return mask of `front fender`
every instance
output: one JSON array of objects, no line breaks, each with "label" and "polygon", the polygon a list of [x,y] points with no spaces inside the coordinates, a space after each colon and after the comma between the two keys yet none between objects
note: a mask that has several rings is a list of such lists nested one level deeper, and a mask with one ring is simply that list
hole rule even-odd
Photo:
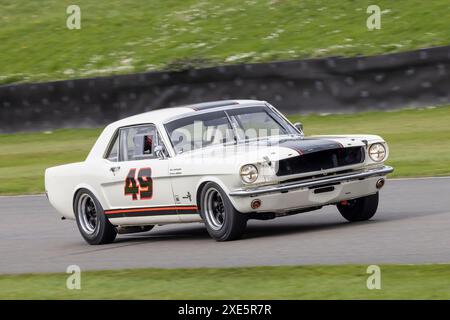
[{"label": "front fender", "polygon": [[[197,206],[199,206],[199,204],[197,200],[200,196],[200,190],[202,186],[203,185],[208,182],[213,182],[219,185],[222,189],[227,195],[231,192],[231,188],[228,183],[216,176],[209,175],[207,176],[203,176],[197,183],[196,188],[196,192],[195,197]],[[228,197],[234,206],[236,207],[236,203],[232,197]],[[221,178],[226,177],[230,178],[230,176],[221,176],[223,177]]]}]

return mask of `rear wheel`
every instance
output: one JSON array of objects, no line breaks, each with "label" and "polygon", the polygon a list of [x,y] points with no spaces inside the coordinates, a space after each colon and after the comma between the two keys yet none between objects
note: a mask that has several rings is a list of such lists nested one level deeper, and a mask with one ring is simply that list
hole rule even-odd
[{"label": "rear wheel", "polygon": [[201,215],[205,223],[207,230],[211,237],[218,241],[228,241],[238,239],[242,236],[245,230],[247,222],[247,216],[244,214],[237,211],[232,204],[225,192],[216,183],[210,182],[206,184],[201,193],[201,200],[200,209]]},{"label": "rear wheel", "polygon": [[106,217],[100,204],[93,194],[88,189],[81,189],[77,194],[74,203],[74,209],[78,228],[82,236],[89,244],[94,245],[112,243],[114,240],[117,234],[116,230]]},{"label": "rear wheel", "polygon": [[351,222],[362,221],[368,220],[373,217],[377,210],[379,199],[379,194],[377,193],[375,194],[343,202],[337,205],[338,210],[345,219]]}]

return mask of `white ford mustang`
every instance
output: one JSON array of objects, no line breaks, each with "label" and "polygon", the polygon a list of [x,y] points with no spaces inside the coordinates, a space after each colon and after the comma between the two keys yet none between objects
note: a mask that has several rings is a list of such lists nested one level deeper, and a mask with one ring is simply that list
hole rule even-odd
[{"label": "white ford mustang", "polygon": [[112,123],[105,128],[84,162],[70,164],[49,168],[45,171],[45,188],[50,203],[66,218],[75,219],[82,237],[90,244],[101,244],[113,242],[117,234],[147,231],[157,225],[173,223],[204,222],[209,233],[215,239],[221,241],[237,239],[244,233],[248,219],[269,219],[319,209],[325,205],[336,205],[343,217],[351,222],[370,219],[377,210],[379,189],[383,187],[386,175],[394,169],[383,164],[388,155],[388,146],[381,137],[374,135],[320,136],[304,137],[301,124],[292,124],[268,102],[248,100],[230,100],[205,103],[157,110],[137,115]]}]

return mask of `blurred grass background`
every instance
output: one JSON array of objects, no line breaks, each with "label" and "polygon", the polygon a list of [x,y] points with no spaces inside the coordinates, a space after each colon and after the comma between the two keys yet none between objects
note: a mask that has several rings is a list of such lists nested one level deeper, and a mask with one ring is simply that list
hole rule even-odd
[{"label": "blurred grass background", "polygon": [[228,268],[214,269],[210,268],[192,269],[130,269],[126,270],[85,272],[81,272],[81,290],[69,290],[65,287],[68,274],[42,274],[0,275],[0,299],[253,299],[405,299],[450,299],[450,266],[445,264],[438,265],[380,265],[381,273],[381,290],[368,290],[366,284],[367,278],[371,275],[366,273],[367,266],[361,265],[256,267],[248,268]]},{"label": "blurred grass background", "polygon": [[[390,157],[387,163],[395,167],[395,172],[389,177],[412,177],[450,175],[450,106],[441,107],[421,109],[409,109],[386,112],[371,112],[348,114],[293,116],[289,117],[293,122],[300,121],[304,124],[306,135],[327,134],[379,134],[388,142],[390,149]],[[0,159],[0,194],[21,194],[40,193],[44,191],[44,171],[46,167],[72,162],[83,161],[100,133],[102,129],[63,129],[50,132],[25,133],[0,135],[0,144],[1,148]]]},{"label": "blurred grass background", "polygon": [[75,2],[81,9],[81,30],[68,30],[66,26],[66,8],[74,1],[62,0],[25,1],[21,0],[2,0],[0,20],[0,83],[65,79],[166,69],[177,69],[191,66],[198,67],[245,62],[256,62],[338,55],[368,55],[404,51],[432,46],[450,44],[450,20],[448,16],[450,5],[448,0],[423,1],[419,0],[377,0],[382,12],[381,30],[368,31],[366,26],[367,8],[374,1],[366,0],[219,0],[99,0],[95,1],[81,0]]}]

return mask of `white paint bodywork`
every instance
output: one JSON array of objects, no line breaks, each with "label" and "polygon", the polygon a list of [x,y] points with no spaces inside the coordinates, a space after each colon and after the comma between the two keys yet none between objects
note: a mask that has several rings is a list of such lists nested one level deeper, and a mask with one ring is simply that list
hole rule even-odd
[{"label": "white paint bodywork", "polygon": [[[99,201],[104,210],[117,210],[125,208],[143,208],[163,206],[197,206],[198,193],[203,184],[210,181],[216,182],[228,195],[234,190],[281,184],[285,179],[296,179],[317,174],[333,173],[336,169],[279,177],[268,163],[299,155],[289,148],[277,146],[261,146],[256,143],[223,145],[216,145],[179,154],[175,154],[164,126],[167,121],[174,118],[206,111],[196,111],[189,107],[177,107],[148,112],[117,121],[107,126],[101,134],[84,162],[70,164],[48,168],[45,173],[45,188],[50,202],[63,217],[75,219],[73,205],[76,192],[82,188],[90,190]],[[240,197],[230,196],[230,200],[237,210],[244,213],[253,212],[257,213],[268,212],[284,213],[293,210],[326,205],[371,194],[377,192],[375,184],[380,177],[371,177],[363,180],[344,181],[331,192],[316,194],[310,188],[301,188],[285,193],[271,193],[257,196],[263,203],[258,210],[251,209],[250,204],[254,197]],[[168,158],[133,161],[135,163],[113,162],[105,159],[105,154],[112,138],[119,128],[140,124],[155,124],[169,154]],[[109,168],[121,165],[122,175],[130,167],[149,167],[158,169],[154,182],[156,196],[152,199],[135,201],[123,195],[123,180],[117,180]],[[384,163],[375,163],[367,155],[367,147],[376,142],[385,143],[381,137],[374,135],[340,135],[338,136],[315,136],[314,138],[336,141],[344,147],[355,146],[364,146],[366,153],[365,162],[356,165],[338,168],[339,170],[350,169],[355,171],[382,166]],[[186,214],[182,215],[163,215],[109,218],[114,225],[146,225],[201,221],[200,214]],[[257,181],[250,186],[244,184],[239,175],[239,170],[242,165],[251,163],[257,166],[260,173]],[[262,101],[238,100],[239,106],[258,106],[265,105],[273,107]],[[191,194],[191,200],[184,195]]]}]

